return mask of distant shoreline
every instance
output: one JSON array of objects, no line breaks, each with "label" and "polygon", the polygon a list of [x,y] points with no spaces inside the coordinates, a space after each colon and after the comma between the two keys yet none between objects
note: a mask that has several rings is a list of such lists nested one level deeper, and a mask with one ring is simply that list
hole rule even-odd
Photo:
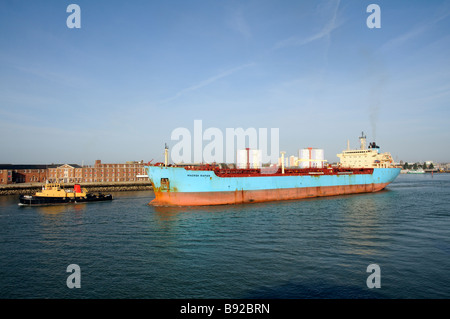
[{"label": "distant shoreline", "polygon": [[[103,182],[79,183],[82,187],[86,188],[90,192],[112,192],[131,191],[135,191],[152,190],[152,187],[150,181],[143,181],[139,182],[134,181],[130,182]],[[11,195],[31,195],[42,188],[45,183],[20,183],[16,184],[0,185],[0,196]],[[73,188],[75,183],[65,183],[60,185],[64,186],[63,187],[68,189]]]}]

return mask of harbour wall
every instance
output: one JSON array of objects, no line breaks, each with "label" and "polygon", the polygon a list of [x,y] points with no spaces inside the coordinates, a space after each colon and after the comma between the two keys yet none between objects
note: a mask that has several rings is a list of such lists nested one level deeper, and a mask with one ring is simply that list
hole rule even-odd
[{"label": "harbour wall", "polygon": [[[91,183],[79,183],[82,188],[86,188],[88,192],[95,193],[101,192],[103,193],[110,192],[133,191],[139,191],[152,190],[151,184],[148,180],[144,182],[113,182]],[[25,184],[18,184],[0,185],[0,196],[5,195],[33,195],[37,191],[41,190],[44,183],[29,183]],[[65,187],[63,188],[69,189],[74,187],[74,183],[67,183],[61,186]]]}]

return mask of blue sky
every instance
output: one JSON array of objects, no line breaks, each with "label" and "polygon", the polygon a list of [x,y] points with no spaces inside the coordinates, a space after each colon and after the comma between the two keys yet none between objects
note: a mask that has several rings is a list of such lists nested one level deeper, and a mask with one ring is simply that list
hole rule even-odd
[{"label": "blue sky", "polygon": [[[0,105],[1,163],[77,163],[92,164],[97,159],[112,163],[131,160],[162,161],[164,142],[172,146],[177,142],[170,140],[171,132],[179,126],[193,130],[194,120],[203,120],[203,128],[276,128],[280,129],[280,150],[296,155],[299,148],[316,147],[325,149],[325,158],[332,162],[337,160],[336,154],[346,148],[348,138],[352,147],[358,147],[358,137],[362,130],[397,160],[449,162],[450,40],[450,1],[335,1],[268,1],[110,1],[21,1],[1,0],[0,5]],[[68,29],[66,7],[73,2],[81,7],[81,29]],[[368,29],[366,7],[373,2],[381,7],[381,29]]]}]

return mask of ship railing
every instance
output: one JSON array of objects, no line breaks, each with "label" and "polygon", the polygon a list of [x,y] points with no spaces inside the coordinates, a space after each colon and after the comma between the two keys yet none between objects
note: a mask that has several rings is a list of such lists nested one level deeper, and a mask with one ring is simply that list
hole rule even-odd
[{"label": "ship railing", "polygon": [[219,177],[253,176],[257,176],[282,175],[286,176],[299,175],[332,175],[365,174],[369,174],[373,173],[373,168],[368,167],[362,168],[343,167],[339,168],[331,168],[329,167],[325,168],[286,168],[283,174],[280,168],[275,172],[267,174],[261,173],[261,169],[218,169],[213,172]]}]

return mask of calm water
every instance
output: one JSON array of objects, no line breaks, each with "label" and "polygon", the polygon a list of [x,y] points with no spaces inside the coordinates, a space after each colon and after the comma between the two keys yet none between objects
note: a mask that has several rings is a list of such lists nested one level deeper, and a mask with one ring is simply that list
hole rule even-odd
[{"label": "calm water", "polygon": [[[34,208],[17,207],[17,196],[0,197],[0,298],[450,298],[450,174],[401,175],[384,191],[377,193],[275,203],[180,209],[157,208],[146,205],[154,195],[150,192],[115,193],[116,200],[109,203],[93,203],[85,205]],[[68,274],[65,269],[71,264],[78,264],[81,270],[81,288],[69,289],[66,285]],[[381,270],[381,288],[369,289],[366,284],[369,264],[378,264]]]}]

